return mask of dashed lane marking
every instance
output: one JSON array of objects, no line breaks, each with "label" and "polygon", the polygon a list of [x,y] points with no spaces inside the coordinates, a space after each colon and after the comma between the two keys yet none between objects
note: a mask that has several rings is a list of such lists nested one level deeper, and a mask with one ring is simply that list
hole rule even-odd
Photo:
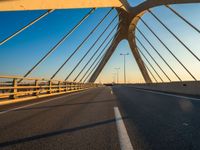
[{"label": "dashed lane marking", "polygon": [[133,148],[129,137],[125,126],[119,110],[118,107],[114,107],[115,118],[117,127],[118,134],[120,145],[121,150],[134,150]]}]

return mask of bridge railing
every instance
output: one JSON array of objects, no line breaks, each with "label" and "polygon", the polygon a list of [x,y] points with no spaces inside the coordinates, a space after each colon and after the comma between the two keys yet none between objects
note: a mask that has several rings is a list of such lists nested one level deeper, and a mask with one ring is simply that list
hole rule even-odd
[{"label": "bridge railing", "polygon": [[57,80],[51,80],[40,78],[26,78],[19,76],[0,76],[0,100],[9,99],[14,99],[28,97],[32,96],[36,96],[40,97],[41,96],[45,96],[61,94],[67,93],[84,90],[85,89],[93,88],[98,87],[103,85],[91,83],[83,83],[69,82]]}]

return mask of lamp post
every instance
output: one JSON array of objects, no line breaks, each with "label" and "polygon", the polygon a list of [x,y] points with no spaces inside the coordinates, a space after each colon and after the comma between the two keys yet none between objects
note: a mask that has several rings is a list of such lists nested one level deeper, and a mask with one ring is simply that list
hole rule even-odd
[{"label": "lamp post", "polygon": [[116,73],[113,73],[113,83],[115,83],[116,79]]},{"label": "lamp post", "polygon": [[113,68],[116,70],[117,76],[117,83],[119,83],[119,69],[121,68]]},{"label": "lamp post", "polygon": [[120,55],[124,56],[124,83],[126,83],[126,56],[130,54],[128,53],[121,53]]}]

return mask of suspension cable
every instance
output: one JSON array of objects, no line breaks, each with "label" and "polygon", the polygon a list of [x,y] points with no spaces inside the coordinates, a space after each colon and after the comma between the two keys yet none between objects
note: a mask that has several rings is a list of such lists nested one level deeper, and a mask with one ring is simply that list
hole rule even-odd
[{"label": "suspension cable", "polygon": [[[97,48],[96,52],[95,52],[84,66],[77,76],[75,77],[74,81],[76,81],[79,76],[80,76],[83,71],[91,61],[101,48],[110,36],[114,30],[115,28],[115,26],[104,40],[101,45]],[[109,43],[109,41],[107,44],[103,49],[100,54],[101,54]],[[110,41],[114,38],[115,34],[111,39]],[[117,33],[119,30],[118,28]]]},{"label": "suspension cable", "polygon": [[88,35],[75,50],[66,60],[60,67],[52,76],[51,79],[53,79],[59,72],[66,64],[74,55],[82,46],[96,30],[105,19],[111,12],[114,8],[111,8],[107,13],[95,27]]},{"label": "suspension cable", "polygon": [[200,33],[200,30],[191,23],[179,13],[174,9],[168,5],[164,5],[175,14],[180,18],[186,23],[199,33]]},{"label": "suspension cable", "polygon": [[198,56],[194,54],[190,48],[181,40],[180,39],[177,35],[175,35],[162,21],[150,10],[148,10],[149,13],[162,25],[163,25],[164,28],[175,37],[175,39],[179,41],[193,56],[199,61],[200,61],[200,57],[199,59]]},{"label": "suspension cable", "polygon": [[83,83],[87,82],[85,81],[88,80],[88,79],[97,66],[98,66],[103,59],[103,58],[105,55],[106,54],[102,55],[93,68],[87,76],[83,82]]},{"label": "suspension cable", "polygon": [[165,72],[154,58],[148,51],[146,47],[144,45],[137,37],[136,35],[135,37],[140,44],[146,52],[151,58],[158,67],[168,79],[171,83],[171,80],[167,74]]},{"label": "suspension cable", "polygon": [[189,73],[191,77],[196,81],[198,80],[192,75],[192,74],[185,66],[173,53],[168,47],[158,36],[152,29],[150,30],[153,34],[158,40],[166,49],[177,61],[188,73],[188,75]]},{"label": "suspension cable", "polygon": [[142,55],[144,57],[147,62],[151,67],[157,75],[162,82],[163,82],[163,80],[159,74],[158,73],[150,62],[144,54],[139,48],[138,46],[137,48]]},{"label": "suspension cable", "polygon": [[[68,80],[68,79],[76,69],[81,63],[84,59],[89,53],[93,48],[99,40],[104,34],[108,29],[112,23],[113,23],[118,16],[118,13],[111,21],[104,30],[99,36],[93,44],[88,50],[85,54],[73,69],[66,78],[65,81]],[[114,29],[118,26],[120,22],[119,23],[115,25]]]},{"label": "suspension cable", "polygon": [[[182,81],[180,77],[178,75],[174,70],[163,57],[159,52],[147,38],[141,30],[136,26],[136,28],[142,36],[149,44],[153,49],[159,56],[169,68],[179,80],[180,81]],[[143,23],[148,29],[149,30],[150,30],[152,34],[153,32],[154,36],[156,36],[151,28],[150,28],[144,20],[140,17],[139,16],[140,19]]]},{"label": "suspension cable", "polygon": [[[113,44],[115,44],[116,37],[117,38],[118,37],[120,28],[119,28],[115,35],[109,40],[102,50],[99,54],[94,61],[89,67],[88,69],[83,76],[79,82],[83,82],[82,81],[85,77],[87,74],[91,69],[95,63],[101,55],[105,50],[111,41],[113,40],[114,42]],[[111,47],[112,49],[112,46]]]},{"label": "suspension cable", "polygon": [[30,70],[23,76],[26,77],[35,69],[44,61],[60,46],[76,29],[92,14],[94,12],[95,8],[93,8],[90,12],[85,15],[78,23],[75,27],[74,25],[74,28],[71,29],[58,43],[49,51],[48,52],[45,56],[43,56]]},{"label": "suspension cable", "polygon": [[32,21],[17,31],[3,40],[0,42],[0,45],[2,45],[13,38],[14,37],[18,35],[20,33],[26,29],[40,20],[46,16],[54,11],[54,9],[50,10],[48,10],[48,11],[41,15],[37,18]]},{"label": "suspension cable", "polygon": [[157,80],[147,65],[144,63],[145,66],[151,75],[154,79],[157,84],[158,82]]}]

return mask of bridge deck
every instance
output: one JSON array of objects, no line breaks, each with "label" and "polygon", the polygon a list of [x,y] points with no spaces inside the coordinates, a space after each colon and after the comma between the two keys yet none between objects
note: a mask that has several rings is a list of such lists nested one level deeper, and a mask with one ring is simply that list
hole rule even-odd
[{"label": "bridge deck", "polygon": [[[112,89],[108,87],[93,89],[70,95],[64,95],[51,98],[44,98],[40,101],[35,101],[6,106],[0,110],[0,131],[0,148],[3,149],[78,149],[112,149],[116,150],[121,148],[120,147],[118,136],[118,132],[115,119],[114,107],[118,107],[122,116],[125,126],[134,149],[160,149],[164,150],[175,149],[200,149],[199,139],[200,135],[198,131],[200,127],[199,119],[200,115],[200,101],[181,98],[179,96],[167,95],[158,93],[139,90],[131,87],[123,87],[117,86]],[[8,110],[16,109],[12,111],[8,111]]]}]

